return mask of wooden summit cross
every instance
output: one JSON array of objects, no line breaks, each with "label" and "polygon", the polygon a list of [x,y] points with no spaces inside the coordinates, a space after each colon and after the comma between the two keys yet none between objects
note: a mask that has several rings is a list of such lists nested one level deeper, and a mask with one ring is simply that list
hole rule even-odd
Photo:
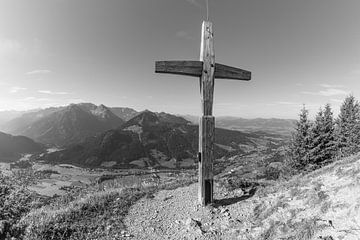
[{"label": "wooden summit cross", "polygon": [[199,201],[204,206],[213,202],[213,162],[214,156],[213,152],[214,148],[215,126],[215,119],[212,115],[214,84],[214,78],[230,79],[243,80],[247,81],[251,79],[251,72],[236,68],[216,63],[215,60],[212,23],[208,21],[203,21],[202,28],[200,56],[200,61],[157,61],[155,64],[155,73],[163,73],[185,75],[197,77],[200,77],[200,91],[202,107],[201,107],[203,116],[199,120],[199,151],[198,155],[199,167]]}]

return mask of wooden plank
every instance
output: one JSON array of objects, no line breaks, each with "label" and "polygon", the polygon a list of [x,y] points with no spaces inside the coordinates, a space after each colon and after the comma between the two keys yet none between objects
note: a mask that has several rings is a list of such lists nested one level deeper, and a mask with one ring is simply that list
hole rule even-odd
[{"label": "wooden plank", "polygon": [[200,204],[204,206],[208,204],[213,202],[213,166],[214,156],[213,152],[215,135],[215,118],[212,116],[204,116],[199,119],[199,171],[199,198]]},{"label": "wooden plank", "polygon": [[226,79],[243,80],[247,81],[251,80],[251,72],[237,68],[228,66],[221,64],[216,63],[215,66],[215,78]]},{"label": "wooden plank", "polygon": [[200,59],[203,63],[203,69],[202,74],[200,80],[200,92],[202,104],[202,111],[203,115],[212,115],[213,102],[214,84],[215,60],[215,56],[213,38],[213,30],[211,22],[204,21],[202,25],[202,33],[201,44]]},{"label": "wooden plank", "polygon": [[202,73],[203,63],[200,61],[156,61],[155,64],[155,72],[158,73],[163,73],[174,74],[191,76],[200,77]]},{"label": "wooden plank", "polygon": [[214,82],[215,62],[215,58],[213,38],[213,30],[211,22],[204,21],[202,25],[202,32],[201,43],[200,60],[203,64],[202,74],[200,78],[200,92],[202,104],[202,109],[203,117],[200,118],[199,125],[199,151],[201,159],[199,166],[199,202],[204,206],[213,202],[213,153],[214,139],[215,119],[212,115],[213,102]]}]

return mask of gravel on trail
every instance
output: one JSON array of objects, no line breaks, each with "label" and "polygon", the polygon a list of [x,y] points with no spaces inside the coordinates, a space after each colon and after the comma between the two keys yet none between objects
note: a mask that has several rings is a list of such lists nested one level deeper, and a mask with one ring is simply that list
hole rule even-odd
[{"label": "gravel on trail", "polygon": [[243,203],[247,200],[239,201],[244,197],[244,193],[240,191],[221,195],[224,191],[214,190],[219,193],[214,195],[215,199],[227,199],[223,201],[221,200],[216,204],[205,207],[201,207],[198,202],[198,188],[196,183],[191,185],[173,190],[164,190],[157,193],[150,199],[143,198],[133,205],[129,211],[128,215],[125,219],[125,224],[130,235],[130,239],[148,240],[171,239],[237,239],[241,234],[240,229],[246,229],[245,223],[244,219],[251,214]]}]

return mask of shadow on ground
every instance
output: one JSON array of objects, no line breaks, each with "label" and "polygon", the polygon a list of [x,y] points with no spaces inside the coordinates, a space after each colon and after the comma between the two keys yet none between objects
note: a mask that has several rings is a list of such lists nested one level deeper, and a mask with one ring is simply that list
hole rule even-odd
[{"label": "shadow on ground", "polygon": [[214,206],[217,207],[222,206],[226,206],[231,205],[236,203],[247,199],[253,196],[256,192],[257,188],[253,188],[248,192],[249,193],[238,197],[233,197],[229,198],[217,199],[214,200]]}]

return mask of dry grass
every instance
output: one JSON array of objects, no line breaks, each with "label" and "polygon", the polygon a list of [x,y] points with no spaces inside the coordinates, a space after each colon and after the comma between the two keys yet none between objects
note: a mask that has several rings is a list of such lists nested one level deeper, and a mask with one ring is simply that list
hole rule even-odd
[{"label": "dry grass", "polygon": [[323,168],[307,174],[303,174],[296,176],[289,181],[284,181],[271,186],[260,188],[254,197],[249,201],[253,206],[253,212],[251,217],[252,225],[251,233],[248,239],[266,239],[270,240],[285,239],[301,240],[320,239],[360,239],[360,187],[359,182],[360,164],[359,155],[355,155],[335,162]]},{"label": "dry grass", "polygon": [[21,220],[20,225],[25,227],[25,239],[85,239],[98,239],[102,237],[109,237],[109,239],[118,237],[116,234],[125,229],[122,219],[127,213],[128,208],[137,200],[145,195],[145,192],[138,189],[118,189],[109,191],[90,194],[64,205],[60,203],[50,206],[46,206],[40,209],[30,212],[26,217]]},{"label": "dry grass", "polygon": [[2,228],[0,232],[0,239],[8,238],[13,237],[17,237],[21,236],[22,230],[18,228],[17,224],[23,216],[33,209],[37,209],[47,202],[46,199],[41,197],[26,189],[25,187],[17,185],[17,182],[13,179],[7,176],[2,175],[0,171],[0,219],[2,223]]}]

